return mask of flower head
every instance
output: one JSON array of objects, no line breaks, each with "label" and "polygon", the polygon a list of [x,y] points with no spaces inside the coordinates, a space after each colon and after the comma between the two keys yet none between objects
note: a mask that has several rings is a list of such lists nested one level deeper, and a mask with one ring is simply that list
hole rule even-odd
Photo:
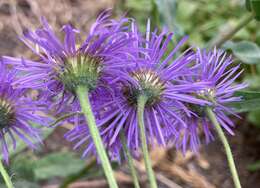
[{"label": "flower head", "polygon": [[[184,42],[186,38],[180,41],[170,53],[166,54],[167,48],[171,40],[173,34],[164,31],[158,35],[156,32],[150,33],[149,22],[146,37],[142,38],[133,23],[132,29],[132,33],[139,40],[132,42],[132,48],[139,49],[139,52],[131,54],[135,57],[134,66],[124,68],[120,75],[116,75],[120,78],[113,83],[114,96],[103,98],[100,104],[94,105],[96,110],[100,112],[97,116],[97,122],[103,141],[112,157],[119,159],[122,146],[119,135],[121,131],[126,135],[127,145],[133,153],[138,150],[140,146],[140,140],[137,116],[137,102],[139,97],[143,95],[147,97],[144,113],[144,118],[146,130],[146,136],[150,144],[158,143],[165,146],[170,139],[175,140],[169,137],[170,133],[174,134],[177,138],[178,133],[176,129],[178,123],[182,124],[186,128],[185,122],[179,117],[178,112],[179,108],[189,113],[188,109],[185,107],[184,103],[203,104],[208,104],[203,100],[195,97],[189,94],[204,88],[204,84],[200,83],[191,83],[180,78],[190,73],[188,64],[193,61],[195,56],[191,53],[187,53],[177,58],[173,58],[178,49]],[[90,152],[95,152],[92,142],[89,142],[90,137],[85,125],[76,127],[65,136],[69,141],[78,141],[74,148],[76,148],[84,143],[88,143],[85,151],[83,157]]]},{"label": "flower head", "polygon": [[16,147],[16,139],[20,139],[24,141],[30,148],[35,148],[33,140],[40,141],[39,130],[31,126],[31,122],[37,123],[43,125],[43,118],[35,113],[42,108],[38,107],[39,103],[30,99],[25,96],[27,90],[18,88],[19,89],[15,89],[11,86],[15,81],[16,71],[12,71],[5,68],[4,64],[0,64],[0,139],[2,150],[2,154],[4,161],[8,162],[9,151],[7,143],[7,140],[11,141],[14,150]]},{"label": "flower head", "polygon": [[105,11],[100,14],[90,30],[89,34],[83,43],[79,45],[77,43],[77,37],[80,32],[69,25],[62,26],[62,30],[65,34],[63,42],[57,37],[45,19],[41,19],[43,27],[34,31],[27,31],[22,40],[34,53],[37,57],[37,61],[7,57],[3,58],[4,62],[10,64],[15,65],[15,68],[25,72],[25,75],[15,83],[16,87],[25,88],[40,89],[43,96],[52,101],[51,109],[61,109],[60,107],[69,102],[75,102],[75,91],[78,86],[82,86],[87,87],[90,91],[94,90],[100,86],[106,85],[106,77],[117,73],[119,68],[127,63],[126,59],[122,60],[121,58],[126,50],[122,50],[132,39],[125,31],[128,19],[124,18],[118,21],[110,19],[110,11]]},{"label": "flower head", "polygon": [[[212,51],[207,52],[206,50],[202,50],[198,49],[196,53],[196,58],[195,62],[194,69],[195,74],[192,76],[188,76],[185,78],[189,81],[194,83],[199,82],[207,82],[206,87],[192,94],[198,98],[203,99],[209,102],[208,106],[212,108],[216,116],[218,121],[221,125],[229,134],[234,135],[232,129],[234,126],[234,124],[228,115],[232,115],[239,117],[227,104],[233,102],[240,101],[241,97],[234,96],[234,92],[242,89],[246,87],[246,84],[234,84],[235,80],[239,77],[242,72],[243,71],[239,71],[239,65],[232,66],[232,57],[227,55],[224,51],[215,49]],[[188,126],[187,128],[180,128],[182,136],[178,143],[178,147],[182,147],[184,153],[189,146],[195,153],[197,151],[199,146],[201,142],[199,136],[200,129],[204,133],[207,144],[214,138],[212,131],[214,128],[206,114],[206,106],[191,104],[193,105],[189,105],[189,109],[193,112],[191,117],[186,116],[186,114],[182,112],[182,117]]]}]

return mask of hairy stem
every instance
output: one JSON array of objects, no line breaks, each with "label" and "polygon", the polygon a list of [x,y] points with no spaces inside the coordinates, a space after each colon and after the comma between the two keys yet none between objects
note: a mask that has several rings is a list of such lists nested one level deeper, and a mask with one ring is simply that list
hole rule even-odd
[{"label": "hairy stem", "polygon": [[149,155],[148,148],[146,140],[145,130],[144,121],[144,111],[145,105],[147,101],[147,97],[144,95],[140,95],[138,98],[138,105],[137,109],[138,117],[138,121],[139,129],[140,133],[142,150],[145,164],[146,170],[147,175],[150,183],[150,187],[153,188],[157,188],[157,185],[154,173],[152,168],[151,161]]},{"label": "hairy stem", "polygon": [[110,188],[116,188],[118,187],[116,182],[112,168],[107,155],[98,129],[96,123],[94,115],[92,111],[91,106],[88,95],[88,89],[85,87],[78,87],[76,91],[83,112],[87,121],[90,134],[93,140],[96,150],[101,162],[102,166]]},{"label": "hairy stem", "polygon": [[122,144],[124,152],[126,155],[126,159],[127,157],[128,164],[131,174],[134,185],[135,188],[140,188],[140,186],[138,180],[137,171],[135,169],[132,156],[127,146],[125,135],[121,130],[120,137]]},{"label": "hairy stem", "polygon": [[6,171],[2,162],[2,160],[0,160],[0,171],[3,178],[5,182],[7,188],[13,188],[13,183],[12,185],[11,179]]},{"label": "hairy stem", "polygon": [[230,146],[224,133],[222,129],[220,124],[218,122],[214,113],[210,107],[207,107],[207,113],[208,117],[211,121],[215,127],[215,128],[220,139],[224,147],[228,161],[229,167],[231,171],[232,177],[236,188],[241,188],[241,186],[239,178],[234,161]]}]

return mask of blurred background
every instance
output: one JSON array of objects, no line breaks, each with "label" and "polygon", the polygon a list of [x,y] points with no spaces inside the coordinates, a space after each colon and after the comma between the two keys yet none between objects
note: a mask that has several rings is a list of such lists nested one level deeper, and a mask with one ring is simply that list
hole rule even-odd
[{"label": "blurred background", "polygon": [[[245,6],[245,1],[239,0],[220,1],[216,0],[105,0],[0,0],[0,55],[23,56],[28,58],[32,56],[31,52],[19,41],[18,36],[28,28],[34,29],[40,26],[39,17],[45,16],[55,31],[59,32],[63,24],[70,23],[81,31],[82,37],[87,34],[90,26],[100,12],[108,8],[113,8],[114,17],[119,17],[125,14],[135,18],[141,26],[141,30],[145,30],[146,20],[150,18],[153,26],[157,26],[159,29],[168,28],[176,34],[171,45],[173,45],[185,35],[189,35],[189,40],[183,50],[189,46],[211,47],[222,36],[227,32],[238,25],[241,21],[247,19],[250,15]],[[73,188],[108,187],[103,176],[101,167],[96,165],[92,158],[80,159],[80,152],[73,151],[71,145],[63,139],[64,133],[73,126],[65,123],[60,127],[52,130],[48,129],[44,130],[44,144],[36,151],[26,150],[24,143],[19,143],[16,151],[11,153],[11,162],[8,170],[12,177],[16,188],[49,188],[68,187]],[[218,138],[215,142],[201,147],[200,153],[196,155],[189,151],[185,157],[173,148],[168,150],[156,148],[151,153],[152,160],[160,187],[165,188],[232,188],[233,184],[222,147]],[[243,188],[260,188],[260,100],[250,96],[247,104],[241,104],[238,109],[241,113],[241,119],[234,119],[237,126],[234,137],[229,137],[240,176]],[[247,81],[250,85],[249,90],[260,91],[260,23],[252,19],[245,27],[235,34],[231,41],[219,45],[235,55],[235,63],[241,63],[245,70],[240,81]],[[133,187],[129,173],[127,169],[127,165],[123,163],[122,165],[114,164],[117,179],[121,187]],[[140,180],[143,187],[147,186],[143,162],[136,159],[135,163],[140,175]],[[0,181],[0,187],[6,187]]]}]

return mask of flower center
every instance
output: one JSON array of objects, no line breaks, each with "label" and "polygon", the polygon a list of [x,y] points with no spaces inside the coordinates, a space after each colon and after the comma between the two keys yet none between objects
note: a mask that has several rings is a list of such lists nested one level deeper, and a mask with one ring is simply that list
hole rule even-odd
[{"label": "flower center", "polygon": [[[216,98],[215,100],[216,96],[215,89],[213,88],[209,88],[201,90],[194,95],[201,99],[211,102],[213,105],[216,104]],[[204,110],[206,110],[205,106],[201,106],[196,104],[187,104],[187,106],[188,106],[193,110],[191,111],[196,112],[196,114],[200,117],[205,117],[206,115],[206,111]]]},{"label": "flower center", "polygon": [[0,98],[0,129],[2,129],[8,126],[10,126],[10,125],[15,119],[15,114],[14,109],[11,104],[7,101],[3,99]]},{"label": "flower center", "polygon": [[130,104],[137,104],[137,98],[141,95],[145,95],[147,98],[147,105],[151,105],[159,101],[161,96],[162,95],[165,88],[165,84],[156,73],[151,70],[139,70],[137,71],[131,72],[130,75],[133,79],[137,81],[138,85],[139,86],[134,87],[130,88],[132,87],[126,86],[124,89],[124,94],[127,98]]},{"label": "flower center", "polygon": [[215,97],[216,97],[216,93],[214,88],[208,88],[206,89],[200,90],[197,94],[198,97],[202,99],[206,100],[213,103],[214,104],[216,102]]},{"label": "flower center", "polygon": [[59,80],[64,84],[65,88],[73,93],[75,93],[77,87],[80,86],[84,86],[88,88],[90,90],[95,89],[101,72],[101,66],[102,58],[87,56],[89,55],[76,54],[78,55],[67,58],[63,65],[58,72],[58,80]]}]

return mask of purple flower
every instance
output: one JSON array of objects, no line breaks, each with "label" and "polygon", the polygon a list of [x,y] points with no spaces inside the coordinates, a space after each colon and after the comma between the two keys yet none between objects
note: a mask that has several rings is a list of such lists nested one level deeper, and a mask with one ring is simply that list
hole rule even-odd
[{"label": "purple flower", "polygon": [[75,90],[80,84],[87,87],[91,91],[103,86],[107,87],[106,77],[110,75],[118,74],[118,69],[127,64],[127,59],[122,59],[125,53],[129,51],[126,46],[133,39],[124,31],[128,29],[127,25],[128,19],[123,18],[118,21],[110,19],[110,11],[105,11],[99,15],[97,19],[90,29],[89,35],[81,45],[77,44],[77,37],[80,32],[69,25],[62,26],[62,30],[65,34],[63,42],[57,37],[45,19],[42,19],[42,27],[33,32],[31,31],[26,32],[22,40],[34,53],[37,57],[37,61],[8,57],[3,57],[3,62],[14,65],[16,69],[25,72],[25,75],[14,83],[17,88],[29,88],[41,90],[44,97],[50,101],[50,109],[54,109],[58,112],[65,108],[66,104],[70,104],[75,102]]},{"label": "purple flower", "polygon": [[38,107],[38,102],[26,97],[26,89],[19,89],[21,88],[14,89],[12,86],[15,81],[16,71],[7,70],[1,62],[0,67],[0,139],[2,150],[2,156],[4,160],[8,163],[9,153],[8,145],[10,145],[6,143],[11,143],[14,150],[16,147],[16,139],[20,139],[24,141],[30,148],[35,148],[34,141],[40,142],[39,129],[32,127],[30,123],[42,124],[44,123],[43,118],[36,113],[42,108]]},{"label": "purple flower", "polygon": [[[232,57],[227,55],[224,51],[215,49],[212,51],[207,52],[206,50],[202,50],[198,49],[196,52],[196,58],[195,63],[193,71],[196,75],[188,76],[185,79],[190,82],[196,83],[197,82],[207,82],[207,86],[201,90],[197,91],[193,95],[197,96],[197,98],[203,99],[212,103],[208,106],[212,107],[218,121],[221,125],[229,134],[234,135],[232,129],[234,126],[234,124],[228,115],[232,115],[239,117],[233,110],[231,107],[227,106],[228,103],[239,101],[241,100],[241,97],[234,96],[234,92],[242,89],[246,87],[246,84],[234,84],[234,82],[240,75],[243,71],[239,71],[239,65],[232,65]],[[196,153],[201,142],[199,134],[201,129],[204,134],[206,142],[207,143],[214,139],[212,131],[214,128],[209,119],[207,118],[205,110],[205,106],[197,105],[189,105],[191,111],[193,111],[192,116],[188,116],[184,113],[182,113],[182,118],[186,123],[188,125],[187,128],[179,128],[182,136],[178,142],[177,141],[177,146],[182,148],[184,154],[188,147]]]},{"label": "purple flower", "polygon": [[[100,104],[96,104],[94,109],[99,114],[96,114],[97,124],[99,128],[103,142],[107,149],[112,159],[120,160],[120,153],[122,147],[119,134],[123,132],[126,137],[128,148],[133,152],[138,151],[140,144],[140,139],[137,118],[137,99],[141,94],[147,97],[144,114],[144,118],[146,130],[146,135],[148,143],[152,145],[156,142],[164,146],[171,140],[175,140],[178,136],[177,125],[180,124],[184,127],[187,127],[186,123],[179,117],[179,109],[182,109],[187,115],[191,113],[183,103],[202,104],[208,104],[203,99],[199,99],[190,94],[196,91],[199,91],[205,87],[203,83],[193,83],[182,79],[183,76],[192,74],[189,69],[189,65],[194,59],[195,55],[189,52],[175,59],[174,56],[181,45],[185,42],[186,38],[182,39],[169,54],[166,53],[173,34],[165,31],[159,34],[155,32],[150,33],[149,21],[145,38],[141,37],[135,25],[132,25],[132,34],[139,40],[132,42],[132,48],[140,50],[132,54],[135,58],[135,66],[126,67],[122,73],[117,75],[118,79],[114,81],[113,85],[114,95],[110,97],[102,98]],[[77,142],[74,148],[78,148],[83,144],[87,145],[82,157],[92,152],[96,152],[92,142],[87,128],[83,123],[66,134],[66,138],[70,141]],[[174,138],[169,136],[174,134]]]}]

